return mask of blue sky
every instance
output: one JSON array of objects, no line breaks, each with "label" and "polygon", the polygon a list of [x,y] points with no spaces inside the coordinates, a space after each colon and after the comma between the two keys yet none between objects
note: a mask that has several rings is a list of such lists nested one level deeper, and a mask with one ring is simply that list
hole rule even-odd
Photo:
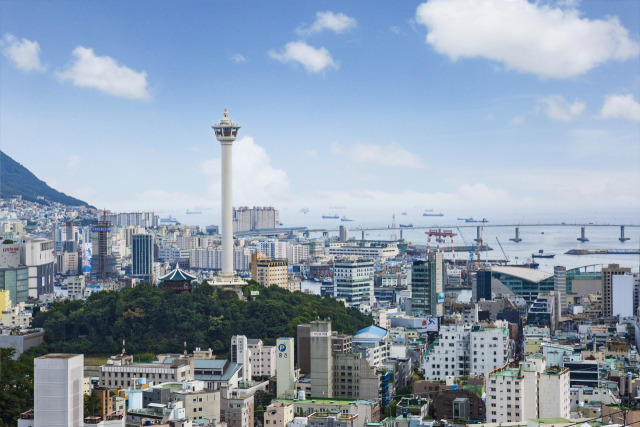
[{"label": "blue sky", "polygon": [[[135,1],[107,2],[55,1],[28,2],[0,1],[0,148],[52,186],[96,206],[119,211],[152,210],[184,214],[185,209],[208,208],[203,215],[185,219],[204,224],[219,220],[220,149],[210,128],[228,107],[231,119],[243,126],[234,148],[234,205],[275,205],[285,223],[293,225],[331,211],[330,206],[344,206],[352,218],[387,218],[402,211],[443,210],[448,217],[467,216],[502,218],[640,218],[640,1],[581,1],[469,0],[310,2]],[[303,206],[312,210],[306,217],[298,213]]]}]

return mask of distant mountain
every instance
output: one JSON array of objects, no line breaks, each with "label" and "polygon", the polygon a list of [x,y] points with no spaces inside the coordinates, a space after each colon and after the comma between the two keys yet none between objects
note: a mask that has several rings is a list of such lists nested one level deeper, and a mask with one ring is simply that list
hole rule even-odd
[{"label": "distant mountain", "polygon": [[35,202],[42,201],[37,199],[39,195],[47,200],[71,206],[90,206],[85,202],[67,195],[50,187],[43,181],[39,179],[26,168],[1,151],[0,152],[0,198],[8,198],[21,195],[23,199]]}]

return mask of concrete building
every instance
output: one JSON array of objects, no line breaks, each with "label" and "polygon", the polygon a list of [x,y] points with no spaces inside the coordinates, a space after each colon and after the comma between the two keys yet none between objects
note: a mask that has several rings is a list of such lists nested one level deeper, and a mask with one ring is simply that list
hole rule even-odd
[{"label": "concrete building", "polygon": [[220,420],[226,423],[228,427],[254,427],[254,394],[247,395],[239,393],[239,391],[230,389],[225,387],[222,391],[222,395],[220,413]]},{"label": "concrete building", "polygon": [[248,339],[242,335],[233,335],[231,341],[231,362],[235,362],[241,366],[240,375],[240,381],[250,382],[252,377],[252,369],[250,361],[251,357],[251,352],[248,346]]},{"label": "concrete building", "polygon": [[0,334],[0,348],[13,348],[15,352],[12,358],[15,360],[23,353],[29,349],[38,346],[44,342],[44,329],[34,329],[26,330],[2,330],[2,334]]},{"label": "concrete building", "polygon": [[270,427],[284,427],[288,425],[288,423],[293,421],[294,417],[294,407],[292,403],[280,402],[275,402],[267,406],[264,413],[264,425]]},{"label": "concrete building", "polygon": [[253,208],[245,207],[240,207],[236,209],[233,209],[233,232],[251,231],[256,230],[273,229],[280,228],[279,211],[274,209],[274,207],[254,207]]},{"label": "concrete building", "polygon": [[331,322],[318,320],[310,323],[310,362],[311,390],[311,395],[315,397],[333,397],[333,361]]},{"label": "concrete building", "polygon": [[353,399],[374,400],[378,399],[378,390],[380,386],[380,380],[375,368],[370,366],[368,360],[358,353],[352,353],[350,354],[335,354],[333,362],[334,369],[333,372],[333,396],[342,399]]},{"label": "concrete building", "polygon": [[301,375],[306,375],[310,373],[310,360],[311,355],[310,340],[311,326],[308,324],[301,324],[297,326],[297,337],[296,341],[297,359],[298,366]]},{"label": "concrete building", "polygon": [[347,242],[331,242],[325,249],[325,254],[339,258],[346,257],[350,258],[373,259],[383,260],[385,259],[394,258],[400,253],[396,243],[388,242],[363,242],[357,243]]},{"label": "concrete building", "polygon": [[482,328],[478,326],[466,325],[453,325],[441,327],[438,339],[432,344],[424,358],[425,379],[444,379],[448,376],[459,377],[473,373],[482,375],[505,364],[511,355],[512,347],[508,334],[508,328],[504,327],[494,328]]},{"label": "concrete building", "polygon": [[630,297],[634,294],[634,277],[630,274],[625,274],[621,275],[613,275],[611,278],[611,315],[620,317],[621,318],[629,318],[635,316],[634,307],[634,299]]},{"label": "concrete building", "polygon": [[295,386],[294,351],[294,338],[290,337],[282,337],[277,339],[276,344],[277,353],[276,372],[277,376],[276,385],[276,397],[284,396],[287,390],[294,390]]},{"label": "concrete building", "polygon": [[374,293],[374,265],[373,261],[367,260],[343,260],[334,262],[334,297],[337,299],[343,299],[347,306],[362,309],[369,309],[375,304]]},{"label": "concrete building", "polygon": [[256,276],[251,278],[266,287],[269,287],[273,285],[280,287],[284,289],[288,289],[288,262],[285,260],[259,260],[256,264]]},{"label": "concrete building", "polygon": [[83,275],[81,276],[70,276],[65,279],[67,286],[67,294],[69,298],[73,300],[78,299],[82,299],[85,291],[85,276]]},{"label": "concrete building", "polygon": [[263,344],[262,340],[258,339],[248,339],[248,348],[250,352],[250,359],[252,378],[269,378],[275,376],[276,372],[276,346],[267,346]]},{"label": "concrete building", "polygon": [[[613,316],[613,300],[612,296],[613,294],[612,290],[613,286],[613,277],[617,275],[631,274],[631,269],[622,267],[617,264],[609,264],[607,268],[602,268],[602,284],[603,306],[603,316]],[[628,298],[631,299],[631,294]]]},{"label": "concrete building", "polygon": [[55,259],[54,246],[54,241],[47,239],[35,239],[30,241],[24,240],[21,244],[21,265],[28,266],[29,296],[33,298],[38,298],[44,295],[53,293],[54,279],[54,263]]},{"label": "concrete building", "polygon": [[188,359],[170,358],[162,362],[150,363],[133,363],[133,356],[127,355],[118,355],[110,358],[105,365],[100,366],[99,371],[99,383],[101,387],[112,389],[125,388],[130,387],[135,384],[136,380],[141,378],[145,378],[147,382],[154,382],[154,384],[162,384],[168,382],[179,382],[188,381],[194,379],[193,361]]},{"label": "concrete building", "polygon": [[149,234],[137,234],[132,236],[132,276],[140,279],[149,283],[154,283],[153,270],[153,236]]},{"label": "concrete building", "polygon": [[348,241],[349,237],[349,231],[346,226],[342,225],[340,225],[339,228],[339,239],[341,242],[345,242]]},{"label": "concrete building", "polygon": [[562,266],[554,266],[554,293],[556,305],[555,309],[556,313],[556,323],[555,328],[558,328],[557,322],[563,317],[567,315],[566,290],[566,267]]},{"label": "concrete building", "polygon": [[[173,401],[180,401],[187,417],[191,419],[204,419],[220,421],[221,417],[221,395],[220,391],[215,391],[205,388],[205,383],[201,381],[191,381],[189,382],[183,382],[167,383],[154,386],[142,391],[142,406],[146,407],[150,404],[165,405]],[[131,401],[131,389],[128,394]],[[132,405],[130,401],[129,405],[130,409]]]},{"label": "concrete building", "polygon": [[84,356],[75,354],[59,354],[53,353],[34,359],[34,427],[79,427],[84,426],[84,405],[83,382]]},{"label": "concrete building", "polygon": [[522,422],[534,418],[568,418],[570,414],[569,383],[569,370],[555,367],[547,368],[544,357],[538,356],[527,359],[515,368],[506,365],[487,374],[486,387],[487,422]]},{"label": "concrete building", "polygon": [[377,368],[383,366],[383,361],[391,356],[391,341],[387,340],[388,334],[387,330],[374,325],[371,325],[356,332],[352,339],[354,352],[359,352],[367,359],[370,365]]},{"label": "concrete building", "polygon": [[411,291],[411,310],[413,315],[424,315],[438,317],[444,315],[444,274],[442,253],[436,252],[430,252],[426,261],[414,261],[412,268]]}]

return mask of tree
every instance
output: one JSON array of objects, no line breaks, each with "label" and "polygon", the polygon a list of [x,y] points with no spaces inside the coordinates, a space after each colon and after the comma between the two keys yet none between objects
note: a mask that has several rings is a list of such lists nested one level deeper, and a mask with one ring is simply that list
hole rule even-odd
[{"label": "tree", "polygon": [[90,394],[84,394],[84,416],[86,417],[93,416],[97,416],[101,413],[102,409],[101,401],[97,395],[92,393]]},{"label": "tree", "polygon": [[33,358],[28,356],[23,355],[17,360],[12,360],[15,350],[11,348],[0,348],[0,426],[15,426],[21,413],[33,408]]}]

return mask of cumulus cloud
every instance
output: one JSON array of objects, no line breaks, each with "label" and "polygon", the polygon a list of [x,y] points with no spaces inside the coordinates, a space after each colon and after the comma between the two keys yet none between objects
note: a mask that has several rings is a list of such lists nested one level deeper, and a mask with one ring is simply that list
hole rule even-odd
[{"label": "cumulus cloud", "polygon": [[616,17],[608,17],[602,20],[592,20],[581,18],[579,12],[573,8],[563,9],[550,6],[541,2],[530,2],[526,0],[431,0],[417,7],[416,21],[428,28],[426,40],[436,51],[453,59],[480,57],[500,62],[508,69],[534,74],[544,78],[564,78],[582,75],[602,63],[611,60],[624,60],[635,57],[640,53],[640,45],[632,39]]},{"label": "cumulus cloud", "polygon": [[144,71],[138,72],[118,63],[115,59],[108,56],[96,56],[92,49],[79,46],[72,52],[75,59],[72,65],[64,71],[56,73],[62,81],[70,80],[76,86],[93,88],[108,94],[121,97],[135,99],[149,99],[150,95],[148,91],[147,75]]},{"label": "cumulus cloud", "polygon": [[599,118],[608,119],[617,118],[635,121],[640,121],[640,104],[634,98],[632,94],[622,95],[612,94],[606,96],[605,99],[604,104],[599,114]]},{"label": "cumulus cloud", "polygon": [[394,142],[386,146],[360,143],[355,144],[349,147],[341,147],[338,143],[334,142],[331,147],[332,154],[346,155],[350,160],[358,163],[375,164],[379,164],[389,166],[396,166],[417,169],[424,168],[424,162],[420,156],[412,153],[402,147],[397,143]]},{"label": "cumulus cloud", "polygon": [[40,63],[40,47],[38,42],[25,39],[26,38],[18,39],[13,34],[5,33],[0,43],[2,54],[6,57],[19,69],[25,71],[44,71],[45,67]]},{"label": "cumulus cloud", "polygon": [[231,56],[231,60],[236,63],[242,63],[246,62],[246,58],[242,55],[238,53],[235,54]]},{"label": "cumulus cloud", "polygon": [[[276,168],[271,164],[271,160],[264,148],[255,143],[252,137],[243,137],[235,142],[233,148],[233,199],[235,205],[246,204],[272,204],[274,200],[283,200],[290,196],[290,188],[289,179],[285,171]],[[211,196],[219,197],[221,190],[221,164],[220,157],[200,162],[200,171],[208,177],[209,181],[208,191]]]},{"label": "cumulus cloud", "polygon": [[295,31],[299,34],[304,35],[322,32],[324,30],[329,30],[334,32],[340,34],[357,26],[357,22],[354,18],[346,16],[342,13],[334,13],[330,11],[325,12],[317,12],[315,22],[309,26],[303,24]]},{"label": "cumulus cloud", "polygon": [[550,95],[550,96],[539,98],[538,101],[542,106],[542,110],[547,116],[553,120],[562,121],[569,121],[581,115],[584,111],[586,106],[584,102],[576,100],[572,104],[565,100],[564,97],[557,95]]},{"label": "cumulus cloud", "polygon": [[270,57],[283,63],[292,62],[301,64],[308,72],[316,73],[321,72],[328,68],[332,68],[336,69],[340,66],[334,60],[326,48],[322,47],[318,49],[311,47],[303,41],[290,42],[285,45],[284,50],[279,53],[273,50],[268,53]]}]

